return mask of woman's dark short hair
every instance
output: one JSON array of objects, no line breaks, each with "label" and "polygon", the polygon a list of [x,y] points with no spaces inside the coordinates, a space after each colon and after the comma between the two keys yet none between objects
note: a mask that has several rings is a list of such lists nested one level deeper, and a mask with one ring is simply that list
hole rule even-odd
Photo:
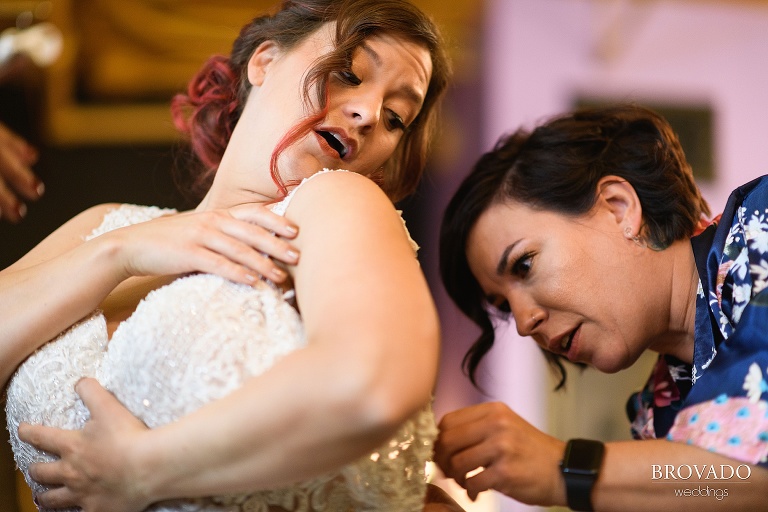
[{"label": "woman's dark short hair", "polygon": [[[623,178],[635,189],[643,209],[643,227],[641,233],[650,248],[661,251],[675,241],[691,237],[703,215],[710,215],[709,208],[696,185],[678,138],[666,120],[651,110],[636,105],[621,104],[600,108],[583,109],[552,118],[531,131],[521,129],[500,139],[492,150],[482,156],[456,191],[445,212],[440,233],[440,274],[448,294],[463,312],[481,328],[481,334],[464,357],[463,366],[474,384],[477,366],[494,344],[494,331],[484,294],[469,268],[466,253],[469,235],[481,214],[493,204],[511,200],[542,210],[573,216],[585,215],[595,205],[598,181],[609,174]],[[560,356],[544,351],[548,360],[560,377],[558,388],[564,386],[566,375]]]}]

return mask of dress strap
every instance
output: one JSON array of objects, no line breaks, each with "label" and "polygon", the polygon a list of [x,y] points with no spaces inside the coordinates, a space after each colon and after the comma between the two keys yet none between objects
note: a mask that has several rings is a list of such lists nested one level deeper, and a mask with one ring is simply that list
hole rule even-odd
[{"label": "dress strap", "polygon": [[324,168],[324,169],[305,178],[295,187],[280,201],[271,205],[270,207],[273,212],[283,217],[293,197],[297,190],[309,180],[319,175],[331,172],[352,172],[344,169],[332,169]]}]

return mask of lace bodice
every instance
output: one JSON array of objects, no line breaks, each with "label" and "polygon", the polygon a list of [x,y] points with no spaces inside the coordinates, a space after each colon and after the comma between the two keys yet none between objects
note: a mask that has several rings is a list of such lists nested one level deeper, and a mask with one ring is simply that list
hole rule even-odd
[{"label": "lace bodice", "polygon": [[[52,460],[50,456],[19,441],[16,432],[21,421],[73,429],[81,428],[90,415],[74,392],[74,385],[81,376],[94,376],[150,428],[168,423],[234,390],[248,378],[264,372],[285,355],[306,345],[300,317],[280,289],[265,281],[249,287],[213,275],[199,274],[181,278],[148,294],[108,340],[105,318],[98,310],[69,329],[28,358],[16,372],[8,387],[7,411],[9,432],[17,463],[35,494],[44,488],[28,478],[27,469],[31,462]],[[168,502],[151,507],[152,512],[225,511],[396,511],[422,510],[425,491],[425,465],[430,455],[436,430],[431,410],[426,408],[404,424],[393,438],[371,454],[335,472],[290,487],[243,495]],[[124,205],[106,215],[104,222],[91,236],[168,213],[156,208]],[[274,209],[283,214],[290,196]]]}]

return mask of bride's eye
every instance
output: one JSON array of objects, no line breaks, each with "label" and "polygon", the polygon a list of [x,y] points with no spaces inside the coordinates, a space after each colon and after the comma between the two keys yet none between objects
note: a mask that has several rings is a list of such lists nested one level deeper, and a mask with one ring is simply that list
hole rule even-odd
[{"label": "bride's eye", "polygon": [[405,130],[406,128],[405,123],[403,119],[400,115],[393,111],[388,109],[387,112],[388,112],[387,121],[390,130]]},{"label": "bride's eye", "polygon": [[350,70],[344,70],[342,71],[336,72],[336,76],[344,83],[355,86],[361,84],[361,80],[355,73]]}]

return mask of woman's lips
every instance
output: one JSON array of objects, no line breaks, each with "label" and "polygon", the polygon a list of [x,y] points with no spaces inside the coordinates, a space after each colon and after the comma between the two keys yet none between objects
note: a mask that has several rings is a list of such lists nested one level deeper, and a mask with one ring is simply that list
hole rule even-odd
[{"label": "woman's lips", "polygon": [[570,361],[575,362],[578,356],[581,328],[580,324],[571,334],[568,339],[565,351],[566,351],[566,356]]}]

